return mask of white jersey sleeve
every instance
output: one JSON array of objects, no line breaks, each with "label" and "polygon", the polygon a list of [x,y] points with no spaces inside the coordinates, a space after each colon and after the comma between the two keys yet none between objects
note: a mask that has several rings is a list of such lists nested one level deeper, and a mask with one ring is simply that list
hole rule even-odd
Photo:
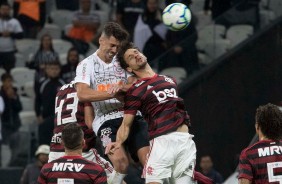
[{"label": "white jersey sleeve", "polygon": [[93,68],[93,63],[92,65],[91,60],[92,56],[88,57],[81,61],[78,65],[76,69],[76,72],[75,83],[79,83],[79,82],[87,84],[90,86],[91,80],[91,75]]}]

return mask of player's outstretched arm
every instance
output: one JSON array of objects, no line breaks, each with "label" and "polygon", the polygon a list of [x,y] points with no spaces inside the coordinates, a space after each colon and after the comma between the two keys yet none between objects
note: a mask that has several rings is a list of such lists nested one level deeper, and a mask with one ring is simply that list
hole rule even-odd
[{"label": "player's outstretched arm", "polygon": [[116,140],[116,142],[111,143],[107,145],[105,152],[105,154],[110,154],[114,153],[114,151],[120,148],[123,143],[127,139],[130,132],[130,128],[132,125],[135,115],[128,114],[124,114],[123,122],[122,123],[118,130]]},{"label": "player's outstretched arm", "polygon": [[77,95],[80,101],[85,102],[89,102],[100,101],[110,99],[114,97],[110,94],[106,92],[102,91],[97,91],[93,89],[91,89],[89,85],[85,83],[79,83],[81,82],[77,83],[76,84]]},{"label": "player's outstretched arm", "polygon": [[251,181],[247,179],[241,178],[240,178],[238,183],[241,184],[251,184]]}]

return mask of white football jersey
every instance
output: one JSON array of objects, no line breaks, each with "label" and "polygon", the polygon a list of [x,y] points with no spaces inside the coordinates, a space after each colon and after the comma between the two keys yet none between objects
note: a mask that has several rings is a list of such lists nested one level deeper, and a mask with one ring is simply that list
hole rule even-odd
[{"label": "white football jersey", "polygon": [[[115,57],[113,59],[111,63],[106,63],[100,59],[97,55],[97,50],[95,53],[86,58],[77,65],[75,83],[79,82],[88,84],[92,89],[99,91],[107,91],[108,87],[112,84],[125,84],[130,74],[121,68],[119,63]],[[95,110],[95,118],[92,126],[94,131],[96,135],[100,127],[105,121],[109,120],[123,117],[123,111],[121,111],[123,104],[119,101],[114,98],[112,99],[102,101],[92,102],[92,104]]]}]

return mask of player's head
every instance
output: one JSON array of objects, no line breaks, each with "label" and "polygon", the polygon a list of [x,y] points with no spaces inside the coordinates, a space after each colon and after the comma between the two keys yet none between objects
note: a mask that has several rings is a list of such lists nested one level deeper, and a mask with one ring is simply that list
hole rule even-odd
[{"label": "player's head", "polygon": [[91,8],[91,0],[80,0],[80,8],[81,8],[83,12],[89,12]]},{"label": "player's head", "polygon": [[9,4],[7,3],[2,3],[0,6],[0,18],[6,19],[10,18],[10,9],[11,9]]},{"label": "player's head", "polygon": [[260,131],[266,138],[274,140],[280,140],[282,137],[282,113],[278,106],[268,103],[268,104],[261,106],[258,107],[256,111],[256,129],[258,133]]},{"label": "player's head", "polygon": [[2,73],[1,79],[2,85],[5,87],[12,87],[13,85],[13,79],[12,75],[8,73],[4,73],[3,75]]},{"label": "player's head", "polygon": [[122,42],[127,40],[128,39],[128,35],[127,31],[122,28],[118,23],[113,22],[109,22],[105,24],[100,39],[99,37],[99,42],[100,46],[99,47],[99,51],[101,54],[103,59],[104,59],[108,62],[112,60],[112,58],[116,55],[118,48],[121,43]]},{"label": "player's head", "polygon": [[212,159],[211,159],[210,155],[203,155],[200,159],[200,167],[201,169],[204,173],[208,172],[212,169],[213,165]]},{"label": "player's head", "polygon": [[134,73],[139,70],[142,69],[144,69],[147,64],[147,58],[141,53],[137,47],[134,47],[133,43],[129,42],[124,42],[120,47],[119,51],[117,55],[118,61],[119,59],[120,65],[121,67],[129,72]]},{"label": "player's head", "polygon": [[82,129],[78,124],[74,123],[70,123],[66,125],[65,125],[62,131],[62,142],[66,150],[69,151],[81,150],[83,147],[85,143],[84,142],[84,134]]},{"label": "player's head", "polygon": [[73,66],[77,66],[77,65],[79,62],[79,54],[77,49],[73,47],[68,50],[67,59],[68,64],[72,65]]},{"label": "player's head", "polygon": [[41,38],[40,42],[40,46],[39,50],[45,50],[54,51],[53,47],[52,38],[49,34],[44,34]]},{"label": "player's head", "polygon": [[56,61],[49,62],[45,64],[45,72],[47,77],[53,79],[58,78],[60,75],[61,69],[61,65],[59,61],[55,60]]}]

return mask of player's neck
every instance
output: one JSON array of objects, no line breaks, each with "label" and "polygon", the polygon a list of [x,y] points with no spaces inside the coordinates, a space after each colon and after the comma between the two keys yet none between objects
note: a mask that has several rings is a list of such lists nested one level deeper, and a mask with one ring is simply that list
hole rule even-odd
[{"label": "player's neck", "polygon": [[148,78],[152,77],[156,74],[149,65],[147,67],[140,71],[135,72],[139,79],[140,78]]},{"label": "player's neck", "polygon": [[65,156],[81,156],[82,154],[82,150],[77,150],[73,151],[65,150]]},{"label": "player's neck", "polygon": [[104,56],[101,51],[102,50],[98,50],[97,52],[97,56],[103,61],[108,64],[111,63],[112,60],[107,60],[105,56],[104,58]]}]

